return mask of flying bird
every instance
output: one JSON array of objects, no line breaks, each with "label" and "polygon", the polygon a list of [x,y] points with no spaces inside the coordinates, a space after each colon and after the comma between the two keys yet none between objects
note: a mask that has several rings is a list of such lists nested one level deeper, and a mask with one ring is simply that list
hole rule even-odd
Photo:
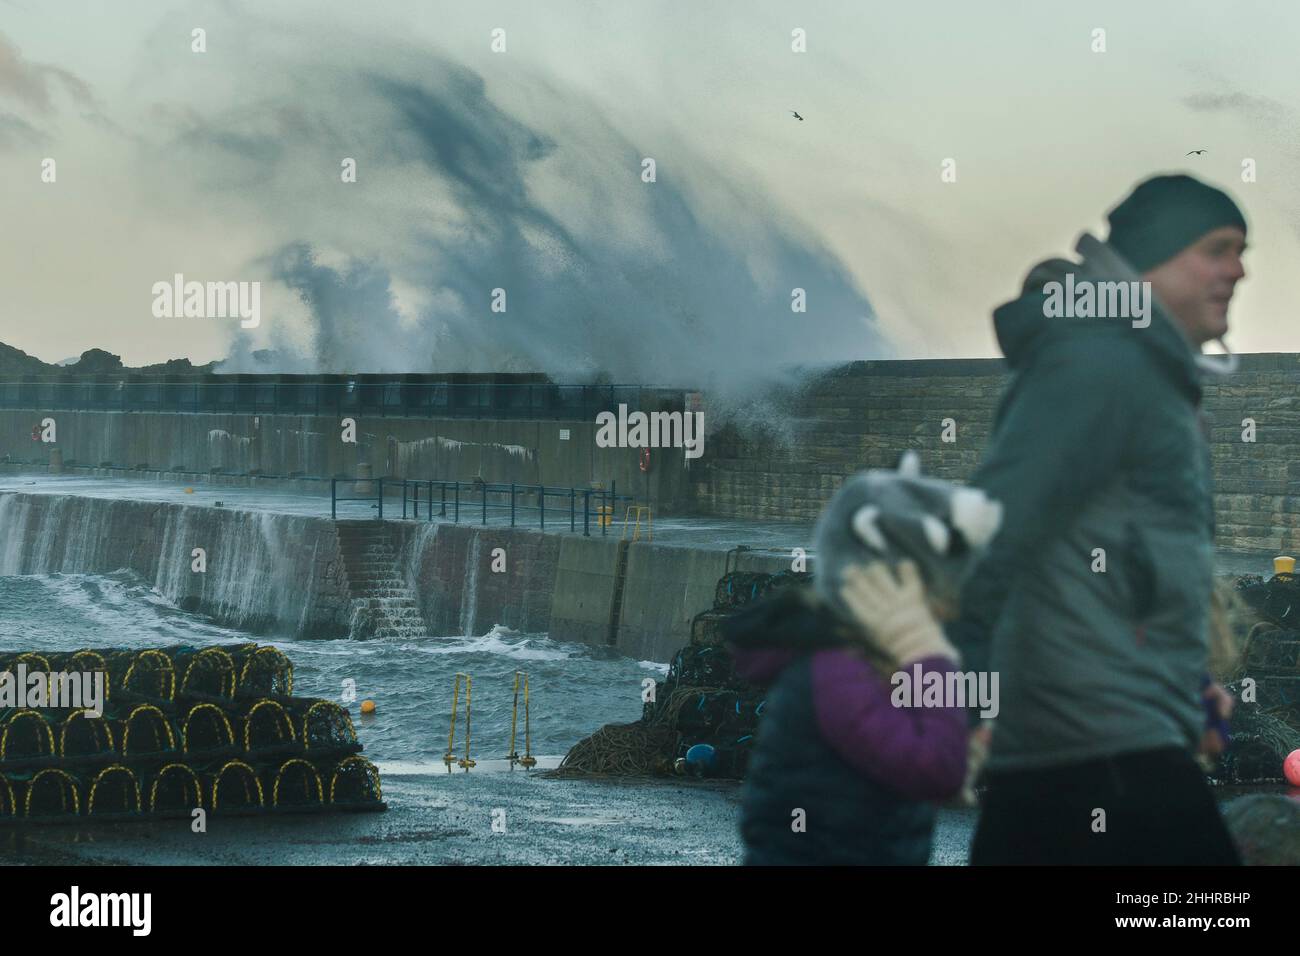
[{"label": "flying bird", "polygon": [[1204,153],[1208,150],[1204,149],[1195,150],[1189,151],[1186,155],[1192,155],[1194,154],[1199,155]]},{"label": "flying bird", "polygon": [[791,110],[793,116],[800,121],[803,121],[804,119],[797,111]]}]

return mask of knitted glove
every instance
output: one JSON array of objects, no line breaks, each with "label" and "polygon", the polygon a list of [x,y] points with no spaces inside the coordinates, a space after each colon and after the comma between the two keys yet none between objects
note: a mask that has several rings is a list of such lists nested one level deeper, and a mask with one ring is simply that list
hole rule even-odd
[{"label": "knitted glove", "polygon": [[878,647],[899,665],[938,654],[955,662],[959,660],[958,652],[947,640],[942,629],[927,605],[925,592],[916,563],[909,560],[899,563],[897,580],[886,561],[876,561],[867,566],[852,565],[844,573],[840,596],[858,624],[871,636]]}]

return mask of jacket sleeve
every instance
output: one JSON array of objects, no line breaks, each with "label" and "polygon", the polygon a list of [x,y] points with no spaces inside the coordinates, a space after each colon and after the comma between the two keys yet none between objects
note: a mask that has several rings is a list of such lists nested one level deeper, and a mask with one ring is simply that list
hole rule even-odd
[{"label": "jacket sleeve", "polygon": [[1004,401],[990,445],[971,482],[1003,505],[1003,520],[997,536],[963,588],[959,618],[947,627],[948,636],[971,670],[988,670],[992,633],[1009,594],[1020,575],[1034,570],[1043,543],[1069,525],[1094,494],[1110,482],[1126,460],[1135,418],[1142,414],[1140,392],[1144,377],[1153,374],[1132,344],[1103,335],[1063,338],[1046,346],[1013,384]]},{"label": "jacket sleeve", "polygon": [[[812,690],[818,726],[823,738],[851,767],[911,799],[943,799],[955,793],[964,782],[967,754],[967,732],[960,708],[895,707],[891,699],[891,686],[861,654],[839,649],[817,652],[812,659]],[[948,659],[936,656],[919,662],[923,671],[947,672],[956,666]]]}]

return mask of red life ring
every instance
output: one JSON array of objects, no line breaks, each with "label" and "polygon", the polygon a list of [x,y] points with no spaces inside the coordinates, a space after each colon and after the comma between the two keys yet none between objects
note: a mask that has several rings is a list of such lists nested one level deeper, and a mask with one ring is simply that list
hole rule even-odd
[{"label": "red life ring", "polygon": [[40,424],[37,424],[32,427],[31,437],[33,441],[41,441],[41,428]]},{"label": "red life ring", "polygon": [[650,449],[648,446],[642,448],[639,455],[639,467],[641,472],[648,472],[650,469]]}]

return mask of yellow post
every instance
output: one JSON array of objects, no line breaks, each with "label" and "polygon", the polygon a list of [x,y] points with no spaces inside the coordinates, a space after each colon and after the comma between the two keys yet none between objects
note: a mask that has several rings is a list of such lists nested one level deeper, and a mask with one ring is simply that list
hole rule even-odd
[{"label": "yellow post", "polygon": [[458,701],[461,673],[456,673],[454,680],[451,719],[447,751],[444,757],[444,762],[450,773],[451,765],[455,761],[454,748],[454,739],[458,708]]},{"label": "yellow post", "polygon": [[471,757],[471,714],[472,692],[472,680],[469,674],[465,674],[466,698],[466,718],[465,755],[458,761],[458,765],[466,771],[477,764]]},{"label": "yellow post", "polygon": [[517,717],[519,698],[520,677],[522,672],[516,670],[514,684],[514,694],[511,729],[508,754],[507,758],[512,765],[518,760],[519,756],[516,750],[516,737]]},{"label": "yellow post", "polygon": [[525,672],[524,678],[525,716],[525,728],[526,750],[525,755],[520,762],[525,768],[532,768],[537,762],[535,758],[531,756],[530,727],[530,714],[529,685],[528,676]]},{"label": "yellow post", "polygon": [[[508,760],[513,764],[517,762],[529,769],[536,764],[536,759],[531,756],[530,724],[529,681],[527,673],[515,671],[514,702]],[[526,747],[525,754],[522,758],[517,754],[516,745],[517,719],[521,676],[524,692],[525,722],[525,731]]]}]

